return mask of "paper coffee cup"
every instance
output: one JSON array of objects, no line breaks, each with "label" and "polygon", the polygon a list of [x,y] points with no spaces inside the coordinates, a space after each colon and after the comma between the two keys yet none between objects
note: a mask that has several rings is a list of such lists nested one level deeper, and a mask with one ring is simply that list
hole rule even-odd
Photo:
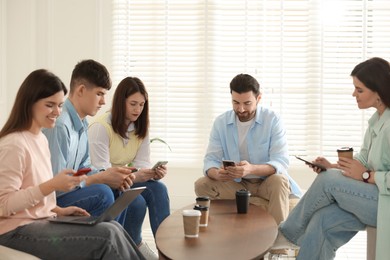
[{"label": "paper coffee cup", "polygon": [[199,225],[201,214],[202,213],[198,210],[183,210],[182,213],[183,216],[184,232],[185,237],[192,238],[197,238],[199,235]]},{"label": "paper coffee cup", "polygon": [[337,150],[338,155],[339,159],[341,157],[353,159],[353,148],[351,147],[342,147],[338,149]]},{"label": "paper coffee cup", "polygon": [[194,208],[194,210],[197,210],[201,212],[201,215],[199,225],[201,227],[207,227],[208,225],[209,212],[209,208],[205,206],[199,205],[195,205]]},{"label": "paper coffee cup", "polygon": [[199,205],[204,206],[210,208],[210,198],[206,196],[199,196],[201,197],[197,197],[196,200],[196,204]]}]

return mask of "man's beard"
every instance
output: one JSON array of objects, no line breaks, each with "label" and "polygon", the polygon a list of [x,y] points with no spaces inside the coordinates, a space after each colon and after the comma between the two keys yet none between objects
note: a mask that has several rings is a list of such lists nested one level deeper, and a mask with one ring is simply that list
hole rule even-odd
[{"label": "man's beard", "polygon": [[241,123],[242,122],[246,122],[250,120],[254,117],[256,111],[249,112],[247,111],[243,113],[239,113],[235,111],[235,112],[237,116]]}]

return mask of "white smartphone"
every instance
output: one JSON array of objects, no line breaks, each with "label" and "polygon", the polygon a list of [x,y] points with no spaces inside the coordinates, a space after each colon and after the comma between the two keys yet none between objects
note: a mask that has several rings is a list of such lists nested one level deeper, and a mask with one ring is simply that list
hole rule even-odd
[{"label": "white smartphone", "polygon": [[154,170],[159,167],[163,165],[165,165],[169,162],[167,161],[158,161],[152,168],[152,170]]}]

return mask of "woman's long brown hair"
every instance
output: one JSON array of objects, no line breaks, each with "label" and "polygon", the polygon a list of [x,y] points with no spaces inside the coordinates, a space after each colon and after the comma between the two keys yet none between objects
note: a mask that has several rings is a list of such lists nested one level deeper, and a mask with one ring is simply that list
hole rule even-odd
[{"label": "woman's long brown hair", "polygon": [[49,97],[63,90],[65,96],[67,93],[67,89],[61,80],[54,74],[44,69],[39,69],[30,73],[21,85],[16,96],[14,104],[8,119],[0,132],[0,138],[5,136],[14,132],[28,130],[32,125],[32,121],[33,117],[32,110],[33,105],[41,99]]},{"label": "woman's long brown hair", "polygon": [[140,139],[144,139],[148,133],[149,123],[149,109],[148,94],[145,87],[143,83],[139,78],[133,77],[126,77],[119,83],[116,89],[112,102],[112,108],[111,112],[112,116],[112,125],[114,132],[118,134],[123,138],[127,138],[127,133],[128,125],[125,124],[126,114],[126,99],[135,93],[139,92],[145,97],[145,102],[143,110],[137,120],[134,122],[135,126],[135,132],[136,136]]}]

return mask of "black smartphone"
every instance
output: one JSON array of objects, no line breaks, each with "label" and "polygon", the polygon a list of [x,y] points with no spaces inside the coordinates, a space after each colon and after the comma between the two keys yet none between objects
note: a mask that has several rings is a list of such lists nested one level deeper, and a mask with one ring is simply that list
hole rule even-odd
[{"label": "black smartphone", "polygon": [[222,161],[223,165],[224,169],[225,169],[229,166],[236,166],[235,162],[230,160],[224,160]]},{"label": "black smartphone", "polygon": [[310,162],[299,157],[300,156],[294,156],[298,159],[304,162],[308,165],[313,166],[311,167],[316,167],[320,169],[322,170],[320,171],[326,171],[326,168],[322,165]]}]

